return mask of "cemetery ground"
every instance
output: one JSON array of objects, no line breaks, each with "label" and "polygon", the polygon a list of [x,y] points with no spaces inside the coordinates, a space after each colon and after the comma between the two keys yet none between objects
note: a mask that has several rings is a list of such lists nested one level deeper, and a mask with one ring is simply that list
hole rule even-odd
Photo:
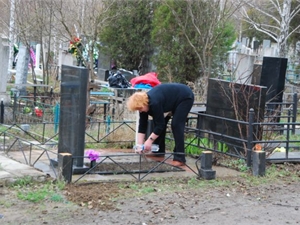
[{"label": "cemetery ground", "polygon": [[277,164],[268,164],[265,177],[254,177],[250,170],[246,170],[238,160],[219,156],[215,166],[218,170],[227,169],[232,170],[232,175],[218,177],[214,180],[208,180],[200,179],[195,176],[177,176],[165,178],[159,176],[145,181],[115,181],[66,184],[51,178],[44,182],[37,183],[28,178],[21,179],[12,185],[0,187],[0,215],[4,217],[0,219],[1,224],[28,224],[32,225],[49,224],[102,224],[145,224],[149,225],[164,224],[251,224],[300,224],[299,208],[300,204],[300,194],[299,190],[300,180],[300,165],[291,163]]}]

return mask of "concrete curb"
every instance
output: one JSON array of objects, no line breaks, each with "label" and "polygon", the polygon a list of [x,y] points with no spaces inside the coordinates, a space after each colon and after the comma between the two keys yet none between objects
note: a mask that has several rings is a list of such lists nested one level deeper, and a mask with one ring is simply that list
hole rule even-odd
[{"label": "concrete curb", "polygon": [[46,174],[30,166],[16,161],[10,158],[4,153],[0,153],[0,186],[8,185],[14,182],[19,179],[25,178],[26,177],[30,177],[37,181],[42,181],[46,180],[47,176]]}]

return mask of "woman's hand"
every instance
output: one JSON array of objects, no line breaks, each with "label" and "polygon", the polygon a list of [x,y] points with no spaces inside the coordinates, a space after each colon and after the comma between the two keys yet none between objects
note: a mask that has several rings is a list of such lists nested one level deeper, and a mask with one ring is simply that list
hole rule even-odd
[{"label": "woman's hand", "polygon": [[152,148],[153,141],[152,141],[148,139],[147,139],[144,144],[144,152],[147,152],[151,151],[151,146]]},{"label": "woman's hand", "polygon": [[135,153],[142,154],[144,150],[144,148],[142,144],[139,144],[135,146]]}]

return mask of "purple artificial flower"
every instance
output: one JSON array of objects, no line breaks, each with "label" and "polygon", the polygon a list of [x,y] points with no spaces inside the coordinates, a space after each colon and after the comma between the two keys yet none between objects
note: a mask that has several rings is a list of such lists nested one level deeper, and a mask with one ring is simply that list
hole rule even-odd
[{"label": "purple artificial flower", "polygon": [[86,151],[85,154],[91,161],[95,161],[99,159],[100,157],[100,153],[94,150],[90,149]]}]

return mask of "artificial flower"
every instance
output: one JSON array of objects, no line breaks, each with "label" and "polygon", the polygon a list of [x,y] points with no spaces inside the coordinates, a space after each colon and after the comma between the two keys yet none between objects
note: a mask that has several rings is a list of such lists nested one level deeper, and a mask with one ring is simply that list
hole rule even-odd
[{"label": "artificial flower", "polygon": [[100,157],[100,153],[94,150],[90,149],[86,151],[85,154],[91,161],[95,161],[99,159]]}]

